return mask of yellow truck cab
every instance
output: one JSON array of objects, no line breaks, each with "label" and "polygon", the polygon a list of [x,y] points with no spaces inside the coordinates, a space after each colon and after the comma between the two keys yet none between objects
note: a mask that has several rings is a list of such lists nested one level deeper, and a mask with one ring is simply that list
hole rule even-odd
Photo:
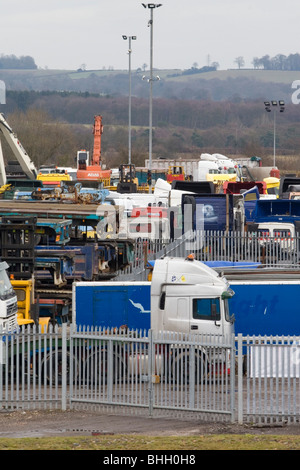
[{"label": "yellow truck cab", "polygon": [[[11,283],[16,294],[17,298],[18,309],[17,318],[18,325],[23,325],[34,324],[34,320],[31,315],[32,307],[34,303],[33,296],[33,284],[32,280],[19,280],[11,279]],[[39,323],[42,332],[47,331],[50,319],[50,317],[39,317]]]}]

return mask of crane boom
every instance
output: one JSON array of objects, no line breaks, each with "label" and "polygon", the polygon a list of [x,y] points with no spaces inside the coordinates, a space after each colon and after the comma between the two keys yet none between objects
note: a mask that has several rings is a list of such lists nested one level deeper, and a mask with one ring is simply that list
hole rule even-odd
[{"label": "crane boom", "polygon": [[[11,148],[23,171],[27,177],[31,180],[35,180],[37,176],[37,171],[35,166],[26,152],[21,143],[16,136],[11,128],[8,124],[3,114],[0,112],[0,130],[7,142]],[[3,172],[4,165],[2,152],[0,152],[0,158],[2,163],[0,166],[2,170],[1,173]],[[1,184],[6,184],[6,174],[1,174],[1,179],[5,182]]]},{"label": "crane boom", "polygon": [[0,142],[0,187],[5,185],[7,182],[5,167],[4,162],[3,154],[2,150],[1,139]]},{"label": "crane boom", "polygon": [[102,169],[101,162],[101,138],[103,131],[102,116],[98,115],[94,115],[94,124],[93,129],[94,139],[93,154],[90,160],[89,157],[89,152],[86,150],[81,150],[77,152],[77,181],[94,181],[103,182],[106,186],[110,185],[111,170]]},{"label": "crane boom", "polygon": [[95,116],[94,117],[94,125],[93,129],[94,139],[93,154],[91,164],[94,165],[100,165],[101,159],[101,137],[103,132],[102,117],[103,116],[97,115]]}]

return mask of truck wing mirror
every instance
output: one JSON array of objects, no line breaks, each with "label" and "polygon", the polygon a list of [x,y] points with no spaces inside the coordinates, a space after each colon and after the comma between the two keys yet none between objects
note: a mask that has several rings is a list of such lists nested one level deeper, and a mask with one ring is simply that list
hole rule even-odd
[{"label": "truck wing mirror", "polygon": [[230,288],[228,289],[222,293],[222,296],[221,296],[223,300],[228,299],[229,299],[235,295],[234,291]]}]

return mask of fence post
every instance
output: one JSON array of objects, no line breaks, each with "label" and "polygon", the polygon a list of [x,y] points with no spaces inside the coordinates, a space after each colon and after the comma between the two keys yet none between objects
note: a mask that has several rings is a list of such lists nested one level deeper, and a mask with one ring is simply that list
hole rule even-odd
[{"label": "fence post", "polygon": [[153,415],[153,385],[152,376],[154,372],[153,368],[155,363],[154,356],[155,353],[154,348],[153,334],[153,330],[149,329],[151,330],[148,330],[148,340],[149,344],[148,353],[148,384],[149,406],[149,416],[152,417]]},{"label": "fence post", "polygon": [[242,333],[238,334],[238,343],[237,345],[238,349],[238,422],[239,424],[243,424],[243,346]]},{"label": "fence post", "polygon": [[231,385],[230,389],[231,397],[231,422],[234,423],[236,418],[235,417],[235,407],[236,401],[235,397],[236,377],[236,349],[235,334],[233,333],[230,337],[231,341],[230,342],[230,381]]},{"label": "fence post", "polygon": [[[188,370],[189,378],[189,408],[192,409],[194,408],[195,400],[195,379],[196,375],[195,352],[195,345],[190,343],[189,347],[188,358],[188,362],[189,372]],[[189,341],[191,341],[191,334],[189,337]],[[193,337],[193,341],[195,341],[195,337]],[[201,364],[198,364],[198,368],[199,366]],[[200,369],[199,372],[200,374]]]},{"label": "fence post", "polygon": [[63,322],[62,327],[62,411],[66,411],[67,407],[67,324]]}]

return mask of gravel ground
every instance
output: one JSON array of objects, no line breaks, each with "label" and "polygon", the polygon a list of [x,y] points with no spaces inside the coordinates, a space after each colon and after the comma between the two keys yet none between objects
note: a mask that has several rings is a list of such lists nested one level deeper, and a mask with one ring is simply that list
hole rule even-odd
[{"label": "gravel ground", "polygon": [[186,420],[144,417],[140,416],[130,416],[106,414],[101,412],[77,411],[11,411],[2,410],[0,414],[0,438],[7,437],[17,438],[22,437],[35,437],[60,436],[114,434],[167,435],[177,435],[230,434],[239,434],[243,433],[252,434],[300,435],[300,425],[258,426],[229,424],[225,423],[205,423],[194,420]]}]

